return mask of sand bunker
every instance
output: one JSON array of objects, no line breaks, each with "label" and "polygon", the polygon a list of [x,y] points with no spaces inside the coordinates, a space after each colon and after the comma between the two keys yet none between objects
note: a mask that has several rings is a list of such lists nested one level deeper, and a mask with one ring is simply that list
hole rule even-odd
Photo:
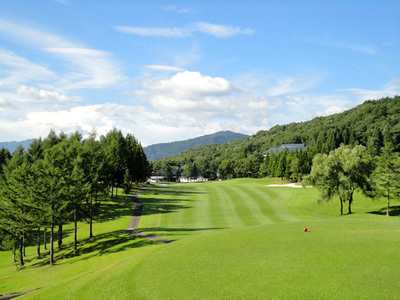
[{"label": "sand bunker", "polygon": [[[299,188],[303,188],[303,186],[299,185],[294,184],[296,183],[291,183],[289,184],[274,184],[266,185],[266,187],[284,187]],[[312,187],[310,186],[305,186],[308,187]]]}]

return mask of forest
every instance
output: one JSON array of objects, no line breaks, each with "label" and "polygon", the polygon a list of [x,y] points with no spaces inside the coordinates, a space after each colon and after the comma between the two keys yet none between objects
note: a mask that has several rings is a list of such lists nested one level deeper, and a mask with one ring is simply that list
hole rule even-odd
[{"label": "forest", "polygon": [[141,145],[130,133],[125,136],[118,129],[114,129],[103,136],[97,137],[95,132],[91,133],[90,137],[84,140],[79,132],[68,135],[63,133],[57,134],[52,130],[45,139],[35,139],[25,151],[20,145],[11,155],[5,148],[0,149],[0,250],[12,250],[15,266],[20,267],[24,265],[24,254],[27,241],[37,241],[37,257],[41,256],[41,244],[46,249],[48,241],[50,248],[49,264],[54,264],[54,252],[53,239],[57,231],[57,245],[60,250],[63,244],[63,225],[74,221],[74,251],[78,251],[77,228],[77,222],[83,220],[90,224],[90,238],[93,238],[93,220],[99,212],[101,196],[111,193],[111,197],[117,197],[117,188],[122,187],[128,194],[133,183],[139,183],[145,181],[149,173],[149,165]]},{"label": "forest", "polygon": [[[369,100],[358,106],[341,113],[325,117],[318,117],[306,122],[277,125],[266,131],[260,131],[252,136],[240,139],[228,144],[202,146],[169,158],[153,162],[153,169],[165,169],[177,167],[183,168],[188,175],[194,169],[205,177],[212,179],[220,178],[225,179],[247,177],[254,178],[268,176],[292,179],[300,181],[304,175],[310,173],[313,159],[317,154],[326,154],[342,145],[354,146],[359,145],[366,147],[368,154],[375,158],[381,156],[385,139],[393,145],[393,152],[400,152],[400,96],[390,98],[384,98],[377,100]],[[304,143],[308,149],[301,151],[274,153],[264,158],[262,153],[272,147],[289,143]]]}]

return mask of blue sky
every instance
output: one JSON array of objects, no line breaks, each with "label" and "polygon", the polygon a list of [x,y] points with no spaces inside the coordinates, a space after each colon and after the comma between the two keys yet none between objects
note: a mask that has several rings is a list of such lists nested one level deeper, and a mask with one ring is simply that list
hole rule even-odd
[{"label": "blue sky", "polygon": [[85,136],[94,129],[102,135],[114,127],[133,134],[145,145],[186,139],[223,130],[252,134],[279,124],[302,121],[343,111],[370,99],[400,95],[400,1],[153,1],[1,0],[0,5],[0,141],[20,140],[47,135],[50,129],[68,132],[80,130]]}]

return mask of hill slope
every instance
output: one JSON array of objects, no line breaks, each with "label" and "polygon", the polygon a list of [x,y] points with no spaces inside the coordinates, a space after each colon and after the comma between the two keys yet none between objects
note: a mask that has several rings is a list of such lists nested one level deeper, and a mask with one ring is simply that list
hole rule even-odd
[{"label": "hill slope", "polygon": [[195,138],[187,140],[168,143],[164,143],[156,144],[146,147],[143,149],[146,155],[149,160],[156,160],[169,157],[194,148],[204,145],[217,144],[229,143],[241,138],[247,137],[247,135],[236,133],[229,131],[222,131],[216,133]]}]

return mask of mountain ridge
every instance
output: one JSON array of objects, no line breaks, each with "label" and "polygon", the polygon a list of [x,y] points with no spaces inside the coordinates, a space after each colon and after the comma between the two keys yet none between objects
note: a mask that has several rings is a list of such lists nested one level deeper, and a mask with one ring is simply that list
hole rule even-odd
[{"label": "mountain ridge", "polygon": [[0,143],[0,148],[4,148],[9,150],[10,153],[13,153],[18,146],[21,145],[25,150],[28,149],[31,143],[34,139],[27,139],[25,140],[19,141],[1,142]]},{"label": "mountain ridge", "polygon": [[167,143],[160,143],[151,145],[143,148],[146,155],[149,160],[156,160],[170,157],[179,154],[179,153],[205,145],[230,143],[238,139],[248,137],[248,135],[237,133],[230,131],[220,131],[215,133],[198,137],[180,141],[176,141]]}]

